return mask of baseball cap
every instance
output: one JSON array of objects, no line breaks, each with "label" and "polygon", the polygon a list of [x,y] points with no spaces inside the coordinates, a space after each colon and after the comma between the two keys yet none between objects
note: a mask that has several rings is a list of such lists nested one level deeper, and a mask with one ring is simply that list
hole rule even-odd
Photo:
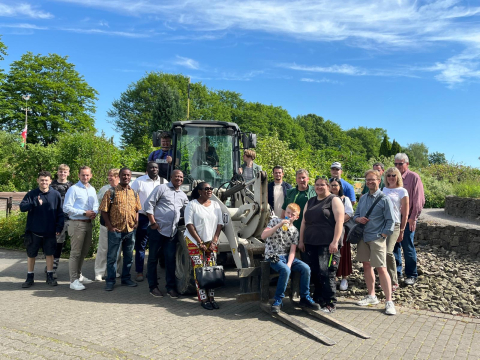
[{"label": "baseball cap", "polygon": [[331,168],[337,168],[341,170],[342,168],[341,163],[337,162],[333,162],[335,163],[332,163]]}]

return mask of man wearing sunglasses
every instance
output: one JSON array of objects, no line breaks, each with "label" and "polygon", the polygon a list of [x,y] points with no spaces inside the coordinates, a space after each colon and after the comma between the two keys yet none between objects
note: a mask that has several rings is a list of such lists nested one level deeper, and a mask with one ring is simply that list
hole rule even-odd
[{"label": "man wearing sunglasses", "polygon": [[409,197],[409,214],[408,221],[405,228],[403,240],[395,245],[394,253],[397,264],[397,270],[398,278],[402,279],[402,259],[400,246],[403,250],[405,261],[405,274],[406,278],[404,282],[407,285],[414,285],[418,276],[417,269],[417,256],[414,244],[414,235],[418,218],[425,204],[424,189],[420,176],[416,173],[409,170],[409,157],[404,153],[399,153],[395,155],[395,166],[401,173],[403,181],[403,187],[407,190]]}]

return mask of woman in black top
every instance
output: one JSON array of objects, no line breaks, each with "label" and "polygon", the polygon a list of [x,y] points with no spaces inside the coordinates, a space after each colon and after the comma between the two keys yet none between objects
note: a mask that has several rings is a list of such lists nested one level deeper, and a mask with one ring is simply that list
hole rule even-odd
[{"label": "woman in black top", "polygon": [[309,199],[304,209],[304,214],[300,231],[299,249],[306,252],[311,269],[313,282],[315,287],[313,298],[322,308],[326,312],[334,312],[336,301],[336,287],[335,276],[337,271],[340,258],[339,246],[342,237],[344,218],[344,207],[342,202],[339,197],[330,193],[328,178],[326,176],[316,177],[315,184],[316,197]]}]

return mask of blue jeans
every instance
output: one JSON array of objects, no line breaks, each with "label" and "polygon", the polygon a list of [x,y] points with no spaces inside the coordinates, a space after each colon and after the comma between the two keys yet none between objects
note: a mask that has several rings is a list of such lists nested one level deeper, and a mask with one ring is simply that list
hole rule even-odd
[{"label": "blue jeans", "polygon": [[136,233],[135,244],[135,269],[137,273],[143,273],[144,268],[145,250],[147,245],[148,239],[147,229],[149,222],[147,215],[139,214],[139,222]]},{"label": "blue jeans", "polygon": [[400,243],[396,243],[393,253],[394,253],[395,258],[397,266],[397,273],[401,275],[402,273],[402,258],[401,249],[402,247],[405,259],[405,276],[417,278],[418,275],[417,270],[417,256],[416,251],[414,245],[414,237],[415,231],[411,232],[409,228],[409,224],[407,223],[405,230],[403,239]]},{"label": "blue jeans", "polygon": [[176,279],[175,275],[176,259],[176,236],[171,237],[167,237],[161,234],[157,230],[153,230],[149,227],[147,231],[148,232],[149,246],[149,253],[147,265],[148,277],[147,275],[150,291],[158,286],[157,265],[159,256],[161,256],[163,246],[163,252],[165,259],[165,269],[166,287],[167,291],[176,290]]},{"label": "blue jeans", "polygon": [[121,282],[131,279],[130,271],[133,264],[133,251],[135,240],[135,230],[128,233],[112,232],[108,231],[108,241],[107,264],[107,274],[106,283],[115,284],[116,280],[117,266],[117,261],[120,251],[123,251],[123,267],[121,277]]},{"label": "blue jeans", "polygon": [[301,276],[300,281],[300,297],[304,298],[308,295],[310,295],[310,268],[307,264],[300,260],[296,258],[294,259],[292,264],[291,269],[287,266],[287,256],[279,256],[280,261],[274,263],[269,259],[271,268],[279,273],[279,276],[276,290],[274,298],[281,301],[284,297],[291,271],[300,272]]}]

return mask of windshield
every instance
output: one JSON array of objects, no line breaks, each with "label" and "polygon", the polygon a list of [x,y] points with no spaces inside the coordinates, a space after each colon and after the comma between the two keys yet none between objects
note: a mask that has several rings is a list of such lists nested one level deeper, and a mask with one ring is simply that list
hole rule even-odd
[{"label": "windshield", "polygon": [[[187,125],[182,129],[181,134],[177,134],[177,142],[176,147],[178,151],[177,153],[180,158],[180,168],[195,180],[202,180],[207,182],[214,187],[218,187],[231,179],[233,175],[233,157],[234,135],[228,135],[229,129],[224,127],[212,126],[191,126]],[[188,184],[191,180],[186,177],[184,182]]]}]

